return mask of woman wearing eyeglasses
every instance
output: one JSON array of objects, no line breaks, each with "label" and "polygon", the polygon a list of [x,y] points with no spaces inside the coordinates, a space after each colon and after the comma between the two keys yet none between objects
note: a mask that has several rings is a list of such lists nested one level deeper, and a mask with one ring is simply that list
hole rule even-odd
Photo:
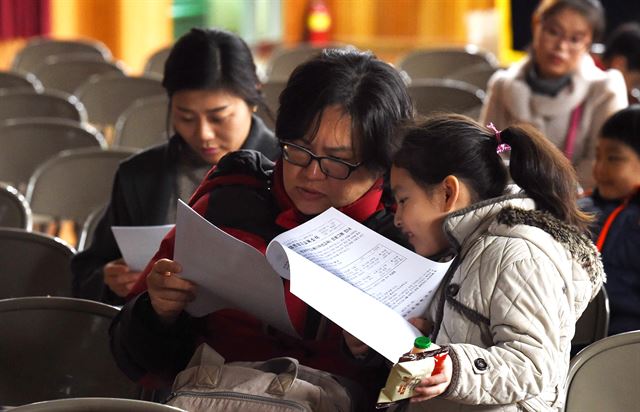
[{"label": "woman wearing eyeglasses", "polygon": [[605,21],[604,10],[598,0],[542,0],[533,16],[533,40],[529,55],[523,60],[505,71],[498,71],[489,81],[488,93],[481,115],[481,124],[493,122],[500,130],[518,122],[527,122],[532,124],[546,135],[572,162],[577,169],[579,180],[584,187],[592,187],[591,166],[597,134],[605,120],[611,115],[627,105],[625,83],[618,71],[603,71],[597,67],[589,54],[591,44],[603,34]]},{"label": "woman wearing eyeglasses", "polygon": [[[400,235],[382,201],[383,178],[400,143],[395,127],[412,117],[413,109],[403,81],[395,69],[370,54],[350,50],[326,50],[294,71],[280,97],[280,107],[276,124],[276,134],[281,140],[282,158],[274,164],[255,151],[241,151],[227,155],[205,179],[190,201],[191,206],[211,222],[235,237],[248,243],[262,252],[273,237],[304,222],[332,206],[392,239],[399,239]],[[387,372],[383,366],[356,362],[344,347],[342,331],[289,292],[285,282],[285,297],[291,321],[303,339],[287,337],[242,311],[225,309],[199,319],[192,318],[183,310],[197,292],[195,284],[180,278],[180,263],[172,261],[174,240],[172,231],[164,240],[159,251],[148,266],[112,329],[112,347],[119,364],[131,378],[139,380],[151,374],[169,384],[176,373],[185,367],[198,342],[206,341],[229,361],[257,361],[279,356],[292,356],[303,364],[371,385],[368,395],[375,395],[383,383]]]}]

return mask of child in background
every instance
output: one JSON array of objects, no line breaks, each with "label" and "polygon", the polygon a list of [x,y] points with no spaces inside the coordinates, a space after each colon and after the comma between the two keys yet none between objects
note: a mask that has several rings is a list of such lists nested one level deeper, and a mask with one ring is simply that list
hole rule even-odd
[{"label": "child in background", "polygon": [[610,300],[610,312],[609,335],[640,329],[640,224],[640,105],[633,105],[616,113],[604,123],[596,147],[596,160],[593,170],[596,187],[592,195],[580,200],[579,204],[585,211],[594,212],[598,216],[593,228],[593,237],[600,252],[607,277],[606,289]]},{"label": "child in background", "polygon": [[626,85],[630,103],[638,103],[640,96],[640,23],[636,22],[630,22],[620,26],[613,31],[607,40],[605,47],[605,51],[602,57],[603,62],[606,67],[619,70],[623,75]]},{"label": "child in background", "polygon": [[[602,285],[604,274],[595,246],[583,233],[590,219],[576,207],[576,176],[570,163],[552,143],[531,126],[512,126],[500,132],[480,125],[465,116],[441,115],[429,119],[406,132],[403,146],[395,157],[390,181],[398,205],[395,223],[408,237],[416,252],[424,256],[441,256],[448,251],[456,256],[425,316],[424,323],[431,325],[430,336],[438,345],[448,347],[449,353],[441,373],[422,380],[415,390],[410,409],[436,411],[555,411],[561,409],[569,363],[569,353],[577,319]],[[524,191],[508,194],[508,171],[497,153],[511,148],[510,172],[514,182]]]}]

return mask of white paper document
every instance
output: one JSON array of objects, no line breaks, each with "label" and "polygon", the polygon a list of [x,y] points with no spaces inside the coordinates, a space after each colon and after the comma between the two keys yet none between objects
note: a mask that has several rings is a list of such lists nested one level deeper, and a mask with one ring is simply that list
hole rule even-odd
[{"label": "white paper document", "polygon": [[171,223],[170,225],[150,226],[114,226],[111,228],[119,248],[126,263],[132,271],[142,271],[157,251],[163,238],[175,226]]},{"label": "white paper document", "polygon": [[235,308],[242,309],[284,332],[297,337],[289,319],[284,301],[284,289],[281,277],[290,279],[291,292],[341,327],[393,362],[412,347],[413,341],[421,333],[405,320],[423,314],[450,264],[433,262],[393,242],[334,209],[330,209],[305,223],[274,238],[267,248],[266,258],[257,250],[217,228],[181,201],[178,210],[174,259],[183,266],[181,276],[198,284],[196,300],[189,305],[187,310],[195,316],[202,316],[222,308]]},{"label": "white paper document", "polygon": [[223,308],[235,308],[243,310],[264,321],[274,327],[293,336],[297,336],[289,318],[284,299],[284,290],[282,280],[259,251],[247,244],[229,235],[209,222],[183,202],[179,201],[177,212],[174,258],[182,267],[181,277],[192,281],[198,285],[196,299],[187,306],[187,311],[194,316],[200,317]]},{"label": "white paper document", "polygon": [[431,261],[391,241],[338,211],[331,208],[308,222],[276,237],[267,248],[267,257],[281,276],[291,278],[291,292],[347,331],[393,362],[412,347],[414,338],[422,334],[405,320],[410,318],[423,315],[450,264]]}]

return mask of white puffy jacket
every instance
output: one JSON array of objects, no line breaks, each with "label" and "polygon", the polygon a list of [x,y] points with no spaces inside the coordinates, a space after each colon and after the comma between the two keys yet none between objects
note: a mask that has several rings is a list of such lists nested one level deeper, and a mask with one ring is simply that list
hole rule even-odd
[{"label": "white puffy jacket", "polygon": [[555,411],[561,407],[565,396],[563,387],[567,375],[571,344],[576,321],[603,284],[604,274],[598,253],[591,241],[572,227],[535,208],[534,201],[519,195],[511,195],[475,204],[447,217],[443,227],[456,251],[457,256],[441,285],[427,316],[435,324],[432,336],[439,345],[449,345],[454,370],[452,381],[446,392],[436,399],[411,405],[411,410],[444,412],[454,411]]}]

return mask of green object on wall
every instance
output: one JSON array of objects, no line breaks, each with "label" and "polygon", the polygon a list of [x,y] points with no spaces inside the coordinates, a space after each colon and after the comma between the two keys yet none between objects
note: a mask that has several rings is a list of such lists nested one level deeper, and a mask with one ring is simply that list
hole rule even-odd
[{"label": "green object on wall", "polygon": [[207,27],[207,22],[208,2],[205,0],[174,0],[171,9],[174,26],[173,34],[175,39],[176,39],[189,31],[193,27]]}]

